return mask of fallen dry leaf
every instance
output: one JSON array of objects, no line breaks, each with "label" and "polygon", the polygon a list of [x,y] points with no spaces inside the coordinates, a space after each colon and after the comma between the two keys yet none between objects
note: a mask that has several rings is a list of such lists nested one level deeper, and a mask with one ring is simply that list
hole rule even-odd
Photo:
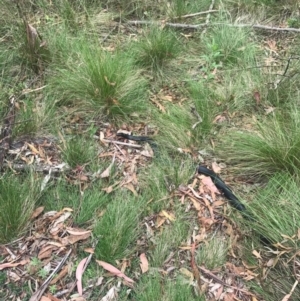
[{"label": "fallen dry leaf", "polygon": [[129,190],[136,196],[138,196],[138,194],[134,187],[131,183],[127,183],[129,184],[123,185],[123,187],[128,189]]},{"label": "fallen dry leaf", "polygon": [[206,188],[210,191],[212,195],[212,199],[214,200],[215,198],[215,194],[220,194],[218,190],[210,177],[206,176],[201,179],[202,184],[205,185]]},{"label": "fallen dry leaf", "polygon": [[166,110],[163,105],[161,105],[158,101],[153,98],[150,98],[151,102],[153,102],[158,108],[158,109],[164,113],[166,113]]},{"label": "fallen dry leaf", "polygon": [[111,168],[112,170],[113,163],[112,163],[101,173],[100,178],[106,178],[110,176]]},{"label": "fallen dry leaf", "polygon": [[195,199],[191,197],[189,199],[191,200],[196,210],[199,211],[201,210],[201,206],[198,200]]},{"label": "fallen dry leaf", "polygon": [[213,162],[212,165],[212,170],[217,174],[219,174],[221,170],[221,167],[215,162]]},{"label": "fallen dry leaf", "polygon": [[109,291],[107,293],[100,301],[116,301],[118,296],[118,289],[114,286],[112,287],[111,287]]},{"label": "fallen dry leaf", "polygon": [[40,155],[40,153],[34,146],[34,145],[27,143],[27,144],[32,152],[38,155]]},{"label": "fallen dry leaf", "polygon": [[103,261],[96,260],[96,262],[106,270],[113,274],[114,275],[118,277],[120,277],[124,279],[125,280],[130,283],[135,283],[133,282],[135,281],[128,277],[118,269],[112,265]]},{"label": "fallen dry leaf", "polygon": [[101,173],[100,178],[106,178],[110,176],[110,173],[115,161],[115,153],[112,160],[112,163]]},{"label": "fallen dry leaf", "polygon": [[46,296],[48,298],[52,301],[62,301],[62,300],[57,298],[51,294],[49,293],[47,293]]},{"label": "fallen dry leaf", "polygon": [[94,248],[85,248],[84,251],[91,254],[94,254]]},{"label": "fallen dry leaf", "polygon": [[84,297],[80,296],[77,296],[73,297],[69,300],[72,301],[86,301],[86,299]]},{"label": "fallen dry leaf", "polygon": [[85,235],[87,234],[92,232],[90,230],[86,230],[73,228],[66,228],[66,230],[69,234],[74,235]]},{"label": "fallen dry leaf", "polygon": [[256,101],[256,105],[259,105],[261,102],[261,97],[259,92],[258,91],[254,91],[254,94],[253,95]]},{"label": "fallen dry leaf", "polygon": [[268,106],[270,107],[267,107],[263,110],[265,110],[265,114],[267,115],[275,111],[276,108],[274,107]]},{"label": "fallen dry leaf", "polygon": [[160,99],[163,100],[171,102],[173,101],[173,99],[172,95],[164,95],[160,96]]},{"label": "fallen dry leaf", "polygon": [[175,215],[172,213],[168,213],[167,211],[163,210],[160,212],[167,218],[171,221],[175,221]]},{"label": "fallen dry leaf", "polygon": [[6,268],[15,267],[20,265],[24,265],[28,263],[30,261],[28,260],[22,260],[21,262],[15,263],[6,263],[0,264],[0,270],[2,270]]},{"label": "fallen dry leaf", "polygon": [[182,274],[188,278],[189,278],[190,281],[193,281],[194,280],[194,276],[192,272],[190,272],[187,268],[181,267],[183,268],[179,268],[181,269],[179,270],[181,274]]},{"label": "fallen dry leaf", "polygon": [[260,254],[255,250],[253,250],[252,253],[256,258],[261,259],[262,259]]},{"label": "fallen dry leaf", "polygon": [[35,219],[37,217],[43,212],[44,208],[44,206],[43,206],[36,208],[32,214],[31,217],[31,219]]},{"label": "fallen dry leaf", "polygon": [[142,253],[140,256],[140,265],[142,272],[142,273],[146,273],[148,271],[149,267],[148,261],[146,257],[145,253]]},{"label": "fallen dry leaf", "polygon": [[83,292],[82,287],[82,276],[84,272],[85,268],[85,265],[88,259],[88,257],[82,259],[78,265],[76,271],[77,288],[78,293],[81,297]]},{"label": "fallen dry leaf", "polygon": [[156,229],[157,228],[161,227],[166,221],[168,219],[164,216],[162,216],[158,215],[155,225]]},{"label": "fallen dry leaf", "polygon": [[56,284],[59,280],[65,277],[68,273],[70,267],[67,265],[65,266],[64,266],[62,270],[59,272],[60,273],[56,275],[50,283],[50,285]]},{"label": "fallen dry leaf", "polygon": [[218,115],[214,118],[213,122],[214,124],[217,123],[221,123],[225,121],[226,121],[226,117],[222,115]]},{"label": "fallen dry leaf", "polygon": [[73,235],[67,236],[62,239],[61,238],[61,243],[65,246],[70,245],[68,244],[73,244],[81,240],[85,240],[90,237],[91,233],[92,232],[88,232],[88,233],[81,235]]}]

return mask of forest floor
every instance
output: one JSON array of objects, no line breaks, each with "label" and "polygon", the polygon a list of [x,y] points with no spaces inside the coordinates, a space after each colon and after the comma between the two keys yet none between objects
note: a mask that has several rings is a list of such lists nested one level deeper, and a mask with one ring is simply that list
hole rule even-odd
[{"label": "forest floor", "polygon": [[[297,0],[262,0],[134,1],[60,0],[16,1],[0,0],[2,15],[0,22],[0,125],[0,300],[56,301],[61,300],[93,301],[132,300],[136,301],[237,300],[253,301],[298,300],[300,273],[300,179],[300,6]],[[240,211],[231,206],[233,202],[216,181],[216,176],[242,204]],[[197,173],[199,165],[211,170],[212,175]]]}]

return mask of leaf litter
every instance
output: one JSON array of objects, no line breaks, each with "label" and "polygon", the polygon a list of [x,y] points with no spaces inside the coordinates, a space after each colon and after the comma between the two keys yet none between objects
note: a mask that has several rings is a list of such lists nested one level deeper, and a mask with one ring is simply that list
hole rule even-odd
[{"label": "leaf litter", "polygon": [[[258,263],[250,267],[237,259],[236,253],[239,248],[240,233],[235,223],[227,217],[227,202],[215,186],[209,177],[197,175],[191,184],[180,185],[177,190],[170,191],[170,200],[181,203],[187,211],[196,215],[198,230],[183,244],[171,252],[161,268],[161,273],[172,278],[175,271],[185,275],[198,293],[205,294],[211,300],[262,300],[252,294],[247,287],[247,282],[261,277],[259,270],[274,267],[282,255],[292,251],[279,244],[277,249],[282,251],[270,258],[270,253],[260,258],[257,254]],[[91,256],[94,250],[90,229],[76,228],[72,219],[73,208],[65,208],[60,211],[44,212],[44,207],[38,207],[32,214],[32,223],[30,231],[22,238],[8,245],[0,246],[3,259],[0,264],[0,269],[6,272],[9,281],[23,286],[25,281],[43,288],[41,300],[63,300],[58,298],[65,296],[71,300],[85,300],[85,292],[94,285],[85,288],[82,286],[85,258],[76,268],[76,275],[72,271],[73,262],[77,259],[76,249],[82,244]],[[94,173],[86,171],[84,167],[70,168],[61,158],[57,139],[53,137],[36,137],[13,142],[8,154],[5,166],[15,171],[24,171],[28,165],[36,171],[46,173],[42,186],[42,191],[51,179],[51,174],[59,173],[67,177],[70,183],[86,185],[98,179],[113,178],[113,182],[103,190],[107,193],[120,189],[127,189],[135,195],[140,193],[138,171],[150,165],[152,157],[156,155],[148,144],[140,144],[116,136],[117,130],[105,125],[95,136],[99,145],[98,156],[100,160],[110,160],[109,166]],[[172,206],[161,210],[158,214],[144,218],[144,232],[138,240],[137,245],[139,250],[140,270],[134,273],[137,278],[142,274],[152,270],[147,258],[149,249],[153,244],[150,240],[166,226],[171,227],[176,218]],[[210,237],[217,234],[230,241],[229,260],[222,268],[210,270],[202,263],[196,262],[195,257],[197,253]],[[97,263],[110,273],[106,276],[120,278],[117,284],[112,284],[106,294],[101,300],[116,300],[122,283],[132,288],[137,279],[130,278],[120,269],[98,259]],[[71,252],[64,265],[56,275],[46,285],[56,285],[57,293],[52,295],[38,272],[49,266],[48,274],[59,266],[67,252]],[[212,168],[216,173],[221,171],[220,165],[213,162]],[[144,125],[138,125],[132,130],[136,133],[143,131]],[[181,258],[179,266],[175,261],[175,253]],[[295,267],[300,270],[300,265],[295,256]],[[77,285],[78,294],[70,296]],[[131,133],[130,128],[123,126],[122,130]],[[96,285],[103,285],[103,276]],[[38,265],[32,264],[38,260]],[[285,300],[290,299],[287,294]],[[36,293],[41,293],[38,288]]]},{"label": "leaf litter", "polygon": [[[82,276],[86,267],[87,258],[83,259],[76,268],[76,276],[71,270],[78,255],[76,251],[82,244],[92,255],[94,249],[91,245],[91,230],[75,227],[73,219],[73,208],[65,208],[60,211],[44,212],[44,206],[35,209],[31,216],[31,226],[28,232],[20,239],[5,246],[0,246],[0,252],[3,259],[0,264],[0,269],[6,272],[8,282],[13,282],[22,288],[27,281],[32,289],[32,296],[30,301],[45,300],[61,300],[59,296],[68,296],[73,292],[75,280],[80,298],[73,297],[69,300],[86,300],[82,296],[85,290],[82,286]],[[102,139],[98,139],[100,145],[106,142],[105,148],[99,151],[99,159],[111,157],[111,164],[105,169],[93,174],[80,167],[72,170],[66,163],[61,160],[60,149],[57,145],[58,139],[51,137],[22,137],[12,143],[6,161],[5,167],[19,172],[25,170],[29,167],[38,172],[47,173],[41,185],[41,190],[45,189],[52,176],[58,172],[68,178],[70,183],[80,183],[84,185],[99,178],[107,178],[118,175],[119,180],[107,188],[107,193],[117,189],[127,189],[137,196],[139,190],[138,183],[137,170],[147,165],[153,156],[153,152],[149,145],[143,145],[141,149],[135,147],[141,145],[120,138],[111,133],[111,128],[107,127],[103,132]],[[126,285],[133,287],[134,280],[128,277],[119,269],[99,259],[98,264],[115,276],[123,278]],[[119,289],[113,285],[102,300],[112,300],[111,298],[116,296]],[[57,274],[43,282],[41,270],[48,274],[58,267]],[[143,272],[147,272],[147,261],[145,253],[141,258],[141,267]],[[47,287],[55,284],[57,293],[52,295]],[[173,219],[172,215],[164,212],[166,218]],[[66,262],[60,267],[60,265],[67,254]],[[113,169],[116,164],[116,171]]]},{"label": "leaf litter", "polygon": [[[180,185],[176,191],[169,192],[170,206],[162,210],[158,214],[144,218],[144,230],[137,242],[140,264],[140,270],[135,272],[135,277],[151,271],[147,258],[149,248],[153,246],[152,238],[161,231],[161,227],[170,227],[176,218],[172,205],[176,200],[184,206],[188,212],[196,216],[198,228],[182,245],[172,251],[161,267],[162,274],[171,278],[176,270],[187,277],[198,293],[205,293],[208,298],[213,298],[217,300],[261,300],[247,290],[247,282],[260,277],[259,271],[264,265],[272,269],[276,264],[276,257],[290,251],[279,245],[277,247],[282,250],[280,254],[274,255],[274,260],[264,258],[258,258],[259,262],[250,268],[246,263],[237,261],[235,253],[239,248],[239,239],[241,235],[235,223],[226,217],[227,209],[226,201],[209,177],[196,175],[190,185]],[[64,265],[47,285],[56,285],[57,293],[52,295],[46,286],[40,300],[58,300],[62,296],[69,296],[73,291],[77,283],[78,296],[72,295],[72,300],[86,300],[84,295],[90,286],[86,288],[82,287],[81,279],[84,272],[84,260],[76,268],[76,274],[70,272],[78,255],[76,251],[80,243],[92,256],[93,250],[91,236],[91,230],[74,227],[72,208],[65,208],[60,211],[54,211],[43,213],[44,207],[38,207],[32,214],[32,223],[30,231],[20,239],[6,246],[0,248],[3,259],[0,264],[0,269],[6,272],[8,281],[23,286],[25,280],[30,282],[32,286],[43,287],[43,280],[38,272],[50,265],[49,273],[57,267],[67,253],[72,250],[69,257]],[[99,146],[98,159],[103,160],[110,160],[109,166],[94,173],[86,171],[84,167],[78,167],[71,169],[61,158],[56,137],[47,137],[24,139],[13,143],[8,153],[6,167],[16,171],[24,170],[26,166],[33,167],[35,171],[46,173],[41,189],[44,189],[55,173],[60,173],[67,177],[70,183],[76,184],[80,183],[83,187],[98,179],[113,178],[114,182],[102,190],[108,193],[120,189],[127,189],[137,196],[139,192],[138,170],[148,166],[155,154],[148,144],[142,144],[122,138],[116,136],[117,131],[108,125],[101,128],[95,138]],[[229,260],[223,268],[208,270],[203,264],[196,261],[196,255],[202,245],[206,243],[210,236],[215,234],[230,241]],[[123,270],[98,259],[98,264],[108,271],[110,276],[123,279],[125,285],[133,287],[135,280],[125,275]],[[113,300],[117,297],[121,281],[117,284],[111,284],[107,294],[100,300]],[[213,163],[212,168],[216,173],[221,171],[220,165]],[[139,125],[134,129],[136,133],[143,131],[143,125]],[[180,265],[174,260],[177,255],[180,259]],[[95,285],[101,285],[104,280],[99,280]],[[131,132],[127,127],[123,125],[122,129]],[[37,260],[37,266],[32,265]]]}]

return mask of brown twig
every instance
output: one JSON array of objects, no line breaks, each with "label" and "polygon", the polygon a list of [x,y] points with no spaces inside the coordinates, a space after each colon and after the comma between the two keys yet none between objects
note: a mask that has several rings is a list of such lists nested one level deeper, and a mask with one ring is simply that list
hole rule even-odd
[{"label": "brown twig", "polygon": [[295,32],[300,33],[300,29],[296,28],[284,28],[269,26],[257,24],[255,25],[246,24],[242,24],[239,26],[243,26],[247,27],[249,26],[254,28],[257,29],[271,30],[278,31],[284,31]]},{"label": "brown twig", "polygon": [[129,24],[136,25],[155,25],[159,26],[163,25],[169,27],[179,28],[186,29],[198,29],[205,26],[212,26],[219,25],[237,27],[251,27],[255,29],[260,29],[278,31],[284,31],[300,33],[300,29],[296,28],[285,28],[269,26],[258,24],[232,24],[216,23],[212,23],[209,25],[205,23],[196,24],[194,25],[190,24],[176,23],[172,23],[160,21],[153,21],[133,20],[135,21],[130,21],[126,22]]},{"label": "brown twig", "polygon": [[196,244],[195,241],[192,245],[191,252],[191,265],[193,273],[194,276],[197,282],[197,288],[200,295],[201,293],[201,280],[199,271],[195,261],[195,252]]},{"label": "brown twig", "polygon": [[208,270],[203,267],[199,267],[200,271],[207,275],[207,276],[212,278],[213,279],[217,282],[223,285],[224,286],[228,287],[233,289],[244,293],[251,296],[256,296],[250,292],[243,289],[237,288],[239,287],[232,286],[223,281],[218,277],[212,273]]},{"label": "brown twig", "polygon": [[40,287],[31,297],[29,301],[39,301],[41,298],[44,292],[47,288],[50,282],[54,276],[62,267],[70,255],[72,251],[72,249],[71,248],[58,265]]},{"label": "brown twig", "polygon": [[177,28],[188,29],[197,29],[201,27],[206,25],[205,23],[201,24],[194,25],[178,23],[172,23],[160,21],[148,21],[140,20],[136,20],[134,21],[130,21],[126,22],[129,24],[136,25],[149,25],[164,26]]},{"label": "brown twig", "polygon": [[137,144],[132,144],[118,141],[112,140],[102,139],[101,141],[105,142],[106,143],[110,143],[122,145],[129,146],[135,148],[142,148],[142,146]]},{"label": "brown twig", "polygon": [[184,15],[179,17],[175,17],[174,19],[183,18],[187,18],[201,15],[208,14],[216,12],[218,12],[218,10],[215,10],[211,9],[209,10],[200,12],[189,14]]}]

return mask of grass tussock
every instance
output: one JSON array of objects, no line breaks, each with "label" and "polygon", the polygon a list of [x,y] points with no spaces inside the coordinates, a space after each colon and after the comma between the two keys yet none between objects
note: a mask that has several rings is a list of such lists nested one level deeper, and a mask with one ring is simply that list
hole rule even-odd
[{"label": "grass tussock", "polygon": [[[209,85],[210,84],[203,81],[196,83],[192,83],[189,88],[191,97],[193,100],[195,111],[201,117],[201,122],[194,126],[195,137],[203,137],[208,134],[209,134],[212,129],[214,125],[213,123],[215,116],[216,111],[217,113],[217,105],[216,100],[215,93]],[[195,125],[197,121],[195,118]],[[195,115],[194,113],[194,117],[198,117]]]},{"label": "grass tussock", "polygon": [[145,81],[140,75],[139,71],[135,69],[130,60],[126,59],[126,55],[120,52],[111,53],[100,49],[100,47],[92,47],[88,46],[88,42],[84,41],[79,46],[76,52],[78,57],[76,61],[72,61],[68,62],[67,67],[59,70],[54,82],[63,93],[62,101],[68,100],[79,106],[92,108],[96,111],[101,111],[111,115],[111,116],[120,115],[124,117],[134,112],[140,112],[145,111],[146,107],[145,96]]},{"label": "grass tussock", "polygon": [[176,276],[178,277],[172,281],[164,278],[156,272],[153,272],[151,277],[143,277],[140,281],[136,290],[135,291],[135,295],[139,297],[141,301],[149,301],[156,300],[158,297],[160,300],[173,301],[179,301],[192,300],[204,301],[206,297],[202,296],[195,296],[193,285],[186,280],[181,278],[180,276]]},{"label": "grass tussock", "polygon": [[230,133],[223,139],[220,155],[240,174],[245,176],[249,176],[253,178],[260,178],[266,176],[270,176],[278,172],[287,172],[293,175],[299,176],[300,164],[298,156],[298,152],[300,145],[300,117],[298,109],[294,109],[294,111],[284,114],[276,114],[259,123],[256,131],[251,132],[237,131]]},{"label": "grass tussock", "polygon": [[177,248],[184,243],[187,238],[187,233],[190,226],[184,217],[184,214],[180,211],[180,207],[176,209],[178,210],[174,211],[175,219],[172,223],[164,228],[162,233],[154,240],[155,248],[152,254],[151,263],[152,267],[157,267],[162,266],[163,262],[165,261],[172,251],[172,249]]},{"label": "grass tussock", "polygon": [[74,168],[77,166],[84,166],[91,162],[96,156],[96,150],[94,144],[90,141],[83,137],[73,137],[73,139],[71,139],[67,142],[66,146],[63,151],[63,157],[70,167]]},{"label": "grass tussock", "polygon": [[134,50],[135,60],[138,65],[145,68],[149,68],[153,71],[159,71],[168,62],[173,59],[179,54],[180,50],[180,45],[179,41],[174,32],[168,29],[163,29],[159,27],[154,26],[149,29],[140,40],[136,42],[134,46]]},{"label": "grass tussock", "polygon": [[260,190],[249,206],[249,209],[257,222],[250,224],[255,233],[260,235],[269,241],[275,243],[279,242],[292,248],[297,248],[300,243],[296,235],[300,225],[298,217],[300,213],[298,181],[291,175],[282,173],[278,173],[272,177],[265,188]]},{"label": "grass tussock", "polygon": [[[299,180],[289,174],[279,173],[271,178],[267,185],[263,189],[259,189],[252,202],[247,206],[254,219],[250,221],[244,221],[243,229],[247,232],[251,232],[252,243],[249,247],[249,252],[262,246],[257,242],[253,244],[254,238],[261,242],[265,242],[262,251],[263,259],[273,263],[266,271],[262,271],[266,268],[261,266],[258,271],[262,274],[267,272],[267,276],[263,282],[261,287],[256,283],[251,283],[253,289],[267,300],[274,301],[274,294],[281,300],[290,289],[295,280],[295,260],[300,244],[298,232],[299,232],[299,216],[300,212],[299,201]],[[297,300],[300,292],[298,286],[293,294],[291,300]],[[257,258],[253,258],[252,264],[257,265]],[[248,253],[248,258],[254,256]]]},{"label": "grass tussock", "polygon": [[229,242],[223,238],[221,237],[216,236],[208,241],[208,243],[203,245],[199,250],[197,253],[196,260],[197,264],[202,265],[203,265],[210,270],[212,270],[224,266],[227,260],[227,254],[229,247]]},{"label": "grass tussock", "polygon": [[37,193],[36,184],[31,176],[28,176],[21,180],[12,175],[4,175],[0,180],[0,189],[1,193],[0,198],[0,243],[3,243],[11,241],[21,235],[28,225],[37,199]]},{"label": "grass tussock", "polygon": [[110,203],[108,205],[103,216],[99,219],[94,228],[94,235],[100,238],[101,243],[99,243],[95,251],[96,256],[98,259],[113,263],[117,260],[122,259],[130,254],[132,254],[135,241],[139,232],[138,225],[138,221],[142,204],[141,200],[139,200],[126,193],[122,193]]},{"label": "grass tussock", "polygon": [[154,117],[155,123],[160,130],[159,140],[166,149],[184,148],[184,145],[189,145],[192,140],[192,125],[199,120],[191,115],[193,114],[189,111],[189,107],[179,107],[176,105],[171,104],[167,109],[166,113],[162,113],[154,112]]},{"label": "grass tussock", "polygon": [[217,65],[221,64],[225,66],[241,66],[251,62],[253,63],[256,51],[256,47],[254,42],[250,40],[251,35],[250,31],[244,28],[239,28],[224,25],[222,26],[218,26],[212,29],[209,35],[206,35],[203,42],[204,46],[205,53],[204,57],[208,63]]}]

